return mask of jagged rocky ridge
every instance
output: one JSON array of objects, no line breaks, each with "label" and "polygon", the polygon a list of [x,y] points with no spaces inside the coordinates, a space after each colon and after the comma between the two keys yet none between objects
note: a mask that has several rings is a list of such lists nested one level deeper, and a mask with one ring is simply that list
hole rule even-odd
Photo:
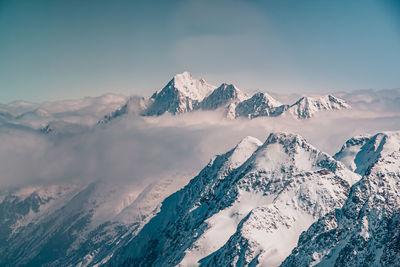
[{"label": "jagged rocky ridge", "polygon": [[349,140],[335,158],[344,159],[348,165],[364,177],[351,188],[351,193],[342,208],[329,213],[321,218],[302,234],[296,247],[282,265],[283,266],[400,266],[400,237],[399,232],[400,224],[400,132],[378,134],[374,136],[357,137]]},{"label": "jagged rocky ridge", "polygon": [[245,94],[233,85],[224,83],[218,87],[207,84],[203,79],[197,80],[188,72],[175,75],[167,85],[162,89],[154,93],[149,99],[143,98],[135,98],[131,99],[123,106],[119,109],[107,115],[99,122],[103,123],[127,113],[134,113],[147,116],[161,115],[165,113],[169,113],[173,115],[200,110],[222,110],[228,118],[233,119],[241,117],[249,118],[264,117],[275,117],[288,114],[296,118],[303,119],[310,118],[321,111],[327,111],[349,109],[350,107],[345,101],[331,95],[319,97],[303,97],[291,105],[283,104],[276,100],[266,93],[259,92],[249,96]]},{"label": "jagged rocky ridge", "polygon": [[254,138],[246,138],[234,149],[223,155],[217,157],[185,187],[165,200],[160,211],[127,245],[116,252],[108,264],[113,265],[142,266],[191,266],[199,264],[209,266],[238,266],[270,263],[275,266],[282,262],[296,244],[297,238],[313,222],[326,213],[342,206],[353,183],[358,180],[359,176],[350,171],[341,163],[310,145],[301,136],[283,133],[271,134],[263,145]]}]

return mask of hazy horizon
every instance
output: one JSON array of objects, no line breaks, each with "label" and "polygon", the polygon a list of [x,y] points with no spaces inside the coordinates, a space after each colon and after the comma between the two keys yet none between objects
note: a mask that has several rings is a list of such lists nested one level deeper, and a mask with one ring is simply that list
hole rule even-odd
[{"label": "hazy horizon", "polygon": [[[295,92],[277,92],[269,90],[257,89],[251,90],[244,88],[238,88],[245,93],[252,94],[256,92],[265,92],[271,94],[276,98],[282,97],[286,98],[287,95],[289,98],[296,97],[300,95],[309,96],[318,95],[350,93],[367,92],[382,92],[396,90],[400,90],[400,86],[395,88],[385,88],[375,89],[371,88],[367,89],[339,90],[314,91],[306,90]],[[39,104],[49,102],[68,101],[72,100],[76,100],[86,98],[94,98],[104,96],[109,94],[114,95],[128,97],[136,96],[141,97],[150,97],[155,91],[163,89],[167,84],[170,80],[164,82],[164,84],[145,94],[146,95],[136,94],[138,93],[131,94],[128,92],[109,91],[99,92],[97,95],[95,91],[93,94],[72,96],[63,98],[52,98],[44,99],[37,101],[32,101],[28,99],[21,98],[12,100],[7,102],[0,102],[0,103],[5,105],[20,102],[25,102],[35,104]],[[217,87],[224,83],[231,83],[228,81],[224,81],[219,84],[211,84]],[[207,82],[209,81],[203,77],[199,77],[193,76],[194,78],[199,79],[203,79]],[[171,80],[173,77],[171,75]]]},{"label": "hazy horizon", "polygon": [[400,86],[398,71],[400,67],[400,5],[394,0],[376,1],[337,1],[333,2],[311,1],[305,4],[294,1],[285,2],[265,1],[187,1],[174,0],[166,2],[126,1],[0,1],[0,103],[6,103],[18,100],[37,102],[49,100],[74,99],[86,96],[97,96],[108,92],[127,95],[149,95],[166,84],[174,74],[189,71],[196,77],[201,77],[213,84],[218,85],[223,82],[233,83],[245,91],[259,90],[277,93],[312,93],[369,89],[375,90],[396,88]]}]

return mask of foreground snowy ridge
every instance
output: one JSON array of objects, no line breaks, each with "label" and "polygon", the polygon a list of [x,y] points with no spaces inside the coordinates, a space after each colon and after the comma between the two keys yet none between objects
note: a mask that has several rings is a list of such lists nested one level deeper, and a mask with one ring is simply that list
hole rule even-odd
[{"label": "foreground snowy ridge", "polygon": [[[400,215],[400,131],[390,133],[383,133],[370,137],[358,137],[350,140],[336,157],[340,158],[345,154],[353,154],[353,165],[360,174],[364,175],[362,179],[352,187],[351,192],[343,208],[327,214],[321,218],[302,234],[296,247],[282,265],[287,266],[308,266],[312,265],[325,266],[399,266],[400,258],[399,236]],[[348,163],[351,158],[347,157]]]},{"label": "foreground snowy ridge", "polygon": [[[169,197],[164,201],[160,211],[129,244],[115,253],[109,264],[124,264],[134,266],[191,266],[195,265],[224,266],[249,265],[256,264],[276,266],[282,262],[296,244],[297,237],[315,221],[326,213],[342,206],[346,199],[351,186],[360,176],[350,171],[341,163],[307,143],[301,136],[284,133],[270,134],[263,146],[253,138],[246,138],[234,149],[223,155],[219,156],[204,169],[186,187]],[[239,161],[233,160],[238,151],[243,149],[247,152]]]}]

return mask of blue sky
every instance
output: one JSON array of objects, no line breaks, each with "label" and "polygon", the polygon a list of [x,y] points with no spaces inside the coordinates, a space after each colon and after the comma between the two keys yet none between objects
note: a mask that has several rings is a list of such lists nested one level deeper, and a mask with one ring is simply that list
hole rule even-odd
[{"label": "blue sky", "polygon": [[319,92],[364,89],[387,89],[400,87],[400,3],[395,0],[364,0],[342,1],[305,0],[267,1],[194,1],[173,0],[169,1],[73,1],[34,1],[26,0],[14,1],[0,0],[0,103],[21,99],[32,101],[39,101],[99,95],[108,92],[147,95],[166,84],[173,74],[188,71],[217,85],[222,82],[231,82],[245,90],[257,90],[279,92]]}]

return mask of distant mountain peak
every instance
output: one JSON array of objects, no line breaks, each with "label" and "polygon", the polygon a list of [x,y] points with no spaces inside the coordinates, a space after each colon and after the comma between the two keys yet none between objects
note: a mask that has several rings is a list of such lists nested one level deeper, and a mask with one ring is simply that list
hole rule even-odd
[{"label": "distant mountain peak", "polygon": [[254,118],[264,116],[273,117],[281,115],[284,110],[286,106],[282,104],[266,93],[261,92],[257,92],[251,97],[242,101],[236,105],[235,110],[235,117],[241,117]]},{"label": "distant mountain peak", "polygon": [[[200,110],[223,110],[227,118],[234,119],[239,117],[252,119],[259,117],[276,117],[287,114],[299,119],[307,119],[312,117],[321,111],[327,111],[347,109],[351,108],[345,101],[332,95],[327,95],[316,97],[303,96],[291,105],[281,103],[265,92],[257,92],[250,96],[244,93],[233,84],[223,83],[217,87],[209,84],[203,79],[194,78],[189,72],[186,71],[175,75],[161,90],[157,90],[150,98],[143,98],[142,101],[129,103],[113,113],[118,114],[123,114],[132,112],[146,116],[158,116],[168,112],[173,115]],[[104,122],[109,120],[110,115],[106,115],[106,119],[100,122]],[[132,106],[128,110],[126,106]],[[139,105],[136,108],[132,105]]]},{"label": "distant mountain peak", "polygon": [[324,110],[337,110],[348,109],[351,107],[345,101],[332,95],[323,95],[325,96],[316,97],[304,96],[288,108],[288,112],[295,116],[299,118],[309,118],[314,116],[318,112]]},{"label": "distant mountain peak", "polygon": [[212,93],[215,88],[215,86],[206,83],[204,79],[199,80],[195,78],[188,72],[184,72],[174,76],[163,89],[155,92],[150,99],[153,102],[149,105],[148,109],[143,112],[143,115],[151,116],[156,115],[161,115],[167,112],[171,114],[176,114],[188,112],[195,110],[200,102],[207,96]]},{"label": "distant mountain peak", "polygon": [[272,97],[272,96],[265,92],[258,92],[253,95],[254,98],[261,99],[265,102],[267,102],[273,107],[277,107],[282,105],[282,103],[281,103]]},{"label": "distant mountain peak", "polygon": [[193,100],[201,101],[212,92],[215,88],[215,86],[208,84],[203,78],[199,79],[194,78],[189,72],[186,71],[180,74],[176,74],[172,79],[167,85],[166,87],[173,87],[179,91],[185,96]]},{"label": "distant mountain peak", "polygon": [[205,98],[203,100],[199,105],[200,109],[209,110],[214,110],[221,107],[227,107],[229,104],[242,101],[246,98],[246,95],[239,90],[236,86],[232,84],[223,83]]}]

